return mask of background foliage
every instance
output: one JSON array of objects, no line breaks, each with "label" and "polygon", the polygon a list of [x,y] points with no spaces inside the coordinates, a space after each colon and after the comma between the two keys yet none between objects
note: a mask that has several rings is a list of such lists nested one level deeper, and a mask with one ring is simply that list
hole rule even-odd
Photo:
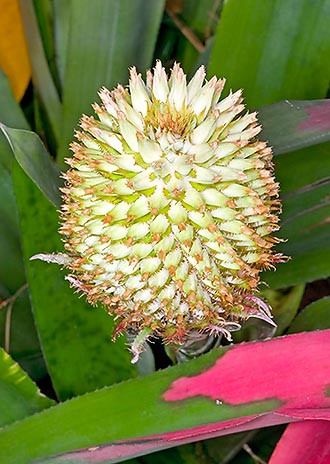
[{"label": "background foliage", "polygon": [[[328,101],[330,66],[330,0],[118,0],[26,0],[17,1],[1,0],[0,81],[0,117],[2,132],[0,139],[0,254],[0,345],[0,426],[9,426],[0,430],[0,456],[5,463],[35,462],[70,463],[94,462],[90,454],[45,459],[51,455],[154,433],[181,431],[181,442],[165,436],[152,447],[121,442],[119,455],[110,445],[98,462],[110,463],[136,456],[130,463],[254,463],[268,460],[284,429],[282,425],[260,429],[271,424],[266,420],[249,427],[240,422],[231,425],[231,436],[202,440],[222,434],[219,428],[207,433],[184,434],[184,429],[254,415],[261,416],[279,406],[264,399],[262,406],[250,400],[234,411],[230,408],[214,411],[207,402],[184,403],[181,412],[185,420],[166,404],[158,414],[161,393],[170,381],[208,369],[216,359],[226,356],[226,349],[162,372],[152,373],[156,369],[171,364],[158,343],[146,352],[137,368],[131,365],[124,338],[111,342],[113,320],[100,308],[92,308],[69,289],[60,268],[29,259],[36,253],[60,250],[62,246],[57,232],[60,174],[81,113],[91,114],[91,106],[101,86],[113,87],[128,80],[128,67],[135,65],[143,74],[159,57],[169,70],[175,61],[181,62],[187,74],[191,75],[201,63],[207,66],[209,74],[227,77],[226,90],[243,88],[247,108],[258,110],[263,129],[261,137],[273,146],[276,177],[280,183],[283,206],[281,237],[288,239],[278,248],[292,259],[278,266],[277,271],[264,273],[263,295],[271,303],[278,326],[276,335],[330,329],[330,285],[326,279],[330,273],[330,106]],[[324,414],[309,416],[309,430],[289,425],[284,436],[289,446],[285,448],[281,439],[270,462],[301,462],[288,452],[304,445],[306,435],[317,431],[319,438],[327,433],[325,412],[330,405],[318,403]],[[322,345],[316,335],[307,335],[302,338],[282,338],[290,349],[290,361],[302,370],[307,368],[297,355],[299,350],[311,350],[309,340],[314,342],[314,362],[319,368],[320,380],[328,378],[322,351]],[[268,334],[264,325],[245,326],[237,336],[236,342],[262,338]],[[51,430],[54,423],[62,433],[58,441],[42,438],[41,430]],[[281,374],[304,407],[304,398],[296,392],[292,375],[284,370]],[[275,365],[270,358],[269,368],[275,377]],[[254,382],[262,381],[262,375],[255,372]],[[321,384],[313,386],[313,394],[319,391]],[[267,351],[267,343],[260,342],[261,349]],[[147,452],[170,448],[148,456]],[[62,430],[71,430],[70,436],[65,437]],[[47,397],[42,397],[34,381]],[[80,395],[71,402],[62,402]]]}]

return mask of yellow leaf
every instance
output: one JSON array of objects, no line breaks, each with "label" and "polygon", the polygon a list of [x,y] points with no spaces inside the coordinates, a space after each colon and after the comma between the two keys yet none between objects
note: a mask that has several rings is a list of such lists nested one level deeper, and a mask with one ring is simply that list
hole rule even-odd
[{"label": "yellow leaf", "polygon": [[27,50],[18,0],[0,0],[0,66],[10,81],[12,89],[18,102],[23,96],[31,77],[31,71],[28,54]]}]

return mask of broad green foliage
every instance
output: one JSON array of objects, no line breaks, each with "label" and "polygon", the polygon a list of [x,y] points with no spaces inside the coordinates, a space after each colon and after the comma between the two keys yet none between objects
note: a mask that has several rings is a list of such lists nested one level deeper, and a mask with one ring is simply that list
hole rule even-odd
[{"label": "broad green foliage", "polygon": [[252,109],[284,99],[313,99],[325,97],[329,86],[330,58],[330,37],[328,29],[330,14],[330,4],[328,0],[239,0],[228,0],[224,5],[210,62],[209,71],[210,76],[216,73],[227,78],[229,89],[243,88],[247,106]]},{"label": "broad green foliage", "polygon": [[[118,83],[126,83],[128,79],[127,67],[134,64],[142,71],[152,64],[152,57],[165,0],[120,0],[99,0],[95,3],[88,0],[73,0],[65,4],[66,12],[69,16],[69,35],[64,37],[59,52],[61,56],[60,60],[65,64],[63,91],[63,113],[59,151],[59,162],[63,167],[63,160],[68,154],[68,145],[72,141],[74,129],[83,112],[90,113],[92,103],[98,90],[103,86],[113,87]],[[66,28],[58,28],[57,32],[66,34]]]},{"label": "broad green foliage", "polygon": [[277,326],[276,330],[275,335],[279,335],[283,334],[288,327],[289,327],[296,315],[300,306],[304,294],[305,288],[305,284],[301,284],[292,287],[288,292],[283,293],[273,290],[265,290],[263,294],[265,294],[267,300],[267,294],[269,297]]},{"label": "broad green foliage", "polygon": [[20,0],[20,5],[22,16],[32,69],[32,79],[38,94],[45,109],[53,134],[58,142],[60,138],[61,104],[57,90],[50,72],[38,26],[37,20],[34,9],[33,0]]},{"label": "broad green foliage", "polygon": [[[0,225],[0,297],[6,301],[9,297],[8,304],[0,309],[0,346],[6,346],[12,356],[35,379],[39,379],[45,375],[46,371],[39,344],[31,310],[28,288],[21,292],[25,284],[25,273],[20,241],[20,235],[17,210],[11,175],[12,166],[15,161],[14,155],[4,134],[0,130],[0,214],[1,218]],[[0,71],[0,120],[12,127],[28,130],[29,126],[20,107],[15,100],[8,81]]]},{"label": "broad green foliage", "polygon": [[22,260],[20,246],[20,240],[18,228],[18,218],[16,214],[16,207],[14,195],[12,188],[12,183],[11,174],[3,168],[0,172],[0,181],[1,195],[0,212],[1,216],[0,227],[0,248],[1,252],[0,269],[0,280],[2,289],[1,294],[2,297],[7,297],[6,292],[12,293],[24,284],[24,271],[22,267]]},{"label": "broad green foliage", "polygon": [[5,135],[11,147],[16,159],[27,174],[31,178],[44,194],[55,206],[59,207],[61,203],[60,193],[59,189],[62,184],[60,177],[60,169],[50,157],[38,135],[32,132],[18,129],[9,128],[0,123],[0,128]]},{"label": "broad green foliage", "polygon": [[[324,390],[328,382],[330,368],[327,362],[330,345],[329,330],[298,335],[219,349],[191,361],[139,379],[135,379],[76,398],[19,422],[0,431],[0,458],[8,464],[14,464],[78,449],[104,445],[111,445],[102,452],[102,447],[94,450],[94,460],[100,452],[97,462],[115,463],[132,456],[193,441],[199,437],[208,438],[228,433],[228,427],[233,432],[245,430],[263,425],[274,423],[288,423],[301,414],[309,418],[329,417],[329,398],[324,396]],[[67,456],[74,463],[88,463],[91,451],[87,449]],[[311,395],[314,399],[313,408],[306,411]],[[311,349],[307,355],[302,351],[307,342]],[[315,355],[320,360],[319,367],[315,363]],[[306,370],[311,374],[307,380],[305,374]],[[274,369],[279,371],[274,378]]]},{"label": "broad green foliage", "polygon": [[279,156],[275,158],[276,168],[275,172],[281,186],[281,194],[283,203],[282,226],[280,234],[286,241],[279,247],[283,252],[292,258],[287,264],[278,264],[276,273],[267,272],[264,277],[273,288],[281,288],[328,277],[330,273],[330,224],[328,220],[330,212],[329,193],[330,180],[328,174],[330,170],[329,142]]},{"label": "broad green foliage", "polygon": [[[293,101],[286,100],[260,108],[258,112],[258,118],[263,128],[262,134],[262,138],[267,141],[272,147],[274,155],[286,153],[303,148],[316,145],[330,140],[330,100],[317,100]],[[306,165],[301,167],[306,170]],[[289,175],[291,170],[288,170]]]},{"label": "broad green foliage", "polygon": [[[11,127],[15,127],[25,129],[29,129],[29,126],[20,107],[16,102],[13,94],[11,90],[9,82],[1,70],[0,71],[0,118],[1,122]],[[0,164],[1,168],[4,167],[9,170],[11,165],[12,158],[12,154],[4,135],[5,134],[0,134]]]},{"label": "broad green foliage", "polygon": [[14,170],[14,182],[21,226],[23,251],[31,296],[34,316],[47,366],[55,389],[61,400],[134,376],[135,370],[130,363],[129,354],[124,347],[125,340],[121,337],[116,344],[111,342],[113,323],[102,308],[94,308],[86,303],[84,299],[79,299],[64,279],[64,275],[58,267],[30,260],[32,256],[42,251],[61,249],[60,239],[57,233],[57,212],[17,165]]},{"label": "broad green foliage", "polygon": [[305,307],[301,313],[297,316],[290,327],[289,332],[292,333],[296,333],[304,331],[310,331],[314,330],[330,328],[330,297],[325,297],[312,303]]},{"label": "broad green foliage", "polygon": [[40,393],[36,386],[18,365],[10,357],[3,349],[0,349],[0,428],[40,411],[53,405],[54,402]]}]

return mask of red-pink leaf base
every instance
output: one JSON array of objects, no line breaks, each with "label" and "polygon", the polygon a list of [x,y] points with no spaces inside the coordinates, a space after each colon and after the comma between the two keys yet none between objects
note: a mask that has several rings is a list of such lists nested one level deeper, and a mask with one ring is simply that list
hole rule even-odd
[{"label": "red-pink leaf base", "polygon": [[330,422],[321,420],[307,420],[290,424],[287,428],[277,445],[269,462],[269,464],[330,464]]}]

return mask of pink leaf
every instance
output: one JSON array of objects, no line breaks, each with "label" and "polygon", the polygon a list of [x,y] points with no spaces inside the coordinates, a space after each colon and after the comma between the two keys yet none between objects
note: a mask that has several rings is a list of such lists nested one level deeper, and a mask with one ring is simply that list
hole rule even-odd
[{"label": "pink leaf", "polygon": [[[283,418],[274,416],[267,414],[267,416],[252,416],[188,429],[157,435],[113,442],[108,445],[91,447],[91,448],[79,450],[56,457],[54,464],[61,464],[63,459],[63,464],[88,464],[101,463],[108,464],[120,462],[125,458],[130,458],[151,453],[160,450],[182,445],[193,442],[207,439],[230,434],[283,423]],[[52,463],[52,458],[40,462],[40,464]]]},{"label": "pink leaf", "polygon": [[290,101],[288,100],[278,102],[264,107],[259,110],[259,120],[263,127],[262,136],[263,140],[268,140],[273,149],[274,154],[280,154],[328,141],[330,140],[330,99],[322,100],[308,100],[302,101],[294,100]]},{"label": "pink leaf", "polygon": [[329,464],[330,462],[330,421],[317,420],[309,420],[307,421],[302,421],[290,424],[287,428],[277,445],[269,462],[269,464]]},{"label": "pink leaf", "polygon": [[[219,421],[213,421],[203,416],[203,409],[198,409],[199,421],[190,427],[175,430],[175,419],[171,419],[172,426],[168,431],[154,434],[146,433],[144,437],[121,440],[112,440],[99,446],[77,450],[57,457],[56,464],[69,459],[71,463],[115,463],[127,458],[187,443],[238,432],[285,423],[292,423],[285,435],[305,426],[308,431],[308,424],[315,424],[313,435],[319,442],[319,446],[328,453],[325,443],[325,432],[330,426],[330,398],[329,394],[330,372],[330,330],[316,332],[302,333],[261,342],[245,343],[232,346],[211,365],[205,364],[202,370],[189,370],[189,364],[179,366],[173,370],[183,368],[188,374],[174,378],[162,394],[162,401],[169,406],[168,415],[175,414],[178,419],[182,413],[192,417],[189,408],[190,402],[208,398],[219,411]],[[250,405],[250,415],[225,418],[221,407],[232,407],[238,412],[241,405]],[[325,464],[330,461],[309,461],[291,461],[309,464]],[[280,457],[270,464],[292,464]],[[152,419],[157,423],[157,403]],[[306,444],[315,438],[309,437],[301,440]],[[306,426],[301,424],[301,419],[309,419]],[[152,386],[148,393],[151,402]],[[163,372],[164,377],[172,371]],[[50,457],[45,463],[52,462]]]},{"label": "pink leaf", "polygon": [[[278,413],[289,414],[295,410],[319,408],[330,408],[330,397],[326,395],[327,384],[320,378],[324,376],[330,380],[330,353],[320,348],[319,342],[323,339],[323,344],[328,344],[330,340],[329,330],[324,332],[314,333],[314,337],[307,333],[297,335],[300,342],[298,347],[296,343],[294,354],[291,352],[293,339],[289,337],[277,338],[265,343],[244,343],[235,346],[222,357],[217,360],[214,366],[198,375],[190,377],[182,377],[174,381],[170,387],[163,395],[164,399],[170,402],[183,400],[201,395],[232,405],[236,405],[276,398],[282,402],[281,406],[276,409]],[[318,343],[313,343],[313,338],[318,339]],[[306,371],[308,365],[308,376]]]},{"label": "pink leaf", "polygon": [[321,133],[330,131],[330,102],[327,100],[321,100],[318,105],[312,106],[306,108],[307,118],[300,122],[297,128],[301,131],[317,131]]}]

